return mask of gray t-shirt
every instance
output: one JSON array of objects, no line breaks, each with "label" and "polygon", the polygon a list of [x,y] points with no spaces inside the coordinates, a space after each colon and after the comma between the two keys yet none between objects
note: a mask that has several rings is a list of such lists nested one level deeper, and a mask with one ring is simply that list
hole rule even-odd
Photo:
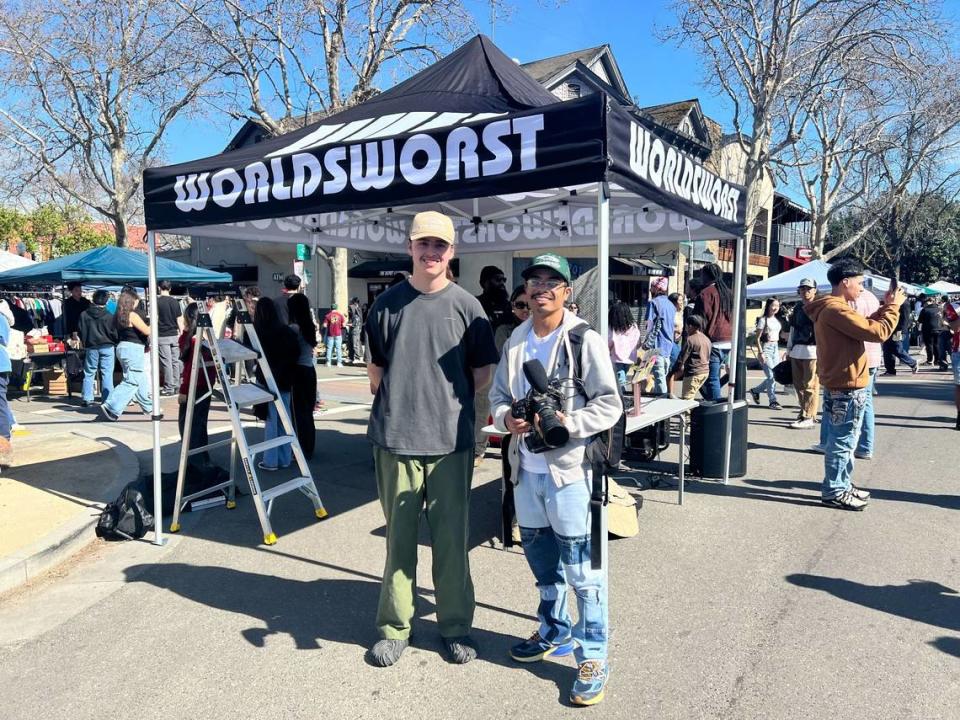
[{"label": "gray t-shirt", "polygon": [[496,364],[499,360],[491,327],[479,301],[453,282],[437,293],[422,294],[406,281],[382,292],[371,308],[365,325],[367,338],[366,360],[384,368],[384,374],[372,407],[367,435],[371,442],[398,455],[442,455],[474,447],[474,386],[472,369]]}]

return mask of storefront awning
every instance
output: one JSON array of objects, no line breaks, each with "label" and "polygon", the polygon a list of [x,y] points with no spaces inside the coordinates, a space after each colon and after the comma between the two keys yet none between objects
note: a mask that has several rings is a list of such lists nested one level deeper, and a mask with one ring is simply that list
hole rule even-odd
[{"label": "storefront awning", "polygon": [[635,276],[669,277],[674,274],[674,269],[671,267],[646,258],[615,257],[610,259],[610,275],[637,275]]}]

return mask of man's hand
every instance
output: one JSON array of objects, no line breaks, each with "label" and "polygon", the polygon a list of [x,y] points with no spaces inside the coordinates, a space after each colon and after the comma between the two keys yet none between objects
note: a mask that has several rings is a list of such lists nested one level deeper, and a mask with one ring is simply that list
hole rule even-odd
[{"label": "man's hand", "polygon": [[508,413],[504,418],[505,425],[512,435],[523,435],[530,431],[532,427],[530,423],[523,419],[514,418],[512,414]]},{"label": "man's hand", "polygon": [[906,299],[906,295],[902,288],[898,286],[895,290],[887,292],[884,298],[884,304],[893,305],[900,307]]}]

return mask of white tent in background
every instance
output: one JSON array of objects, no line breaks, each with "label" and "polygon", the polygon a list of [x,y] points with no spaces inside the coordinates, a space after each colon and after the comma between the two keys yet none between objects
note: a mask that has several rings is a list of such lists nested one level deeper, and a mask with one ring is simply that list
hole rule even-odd
[{"label": "white tent in background", "polygon": [[0,250],[0,272],[29,265],[35,264],[36,261],[5,251]]},{"label": "white tent in background", "polygon": [[939,293],[948,294],[960,293],[960,285],[955,284],[950,282],[941,280],[927,286],[928,290],[933,290]]},{"label": "white tent in background", "polygon": [[[762,299],[770,297],[777,297],[782,299],[797,298],[796,288],[802,279],[810,278],[816,281],[818,292],[830,292],[831,286],[827,276],[830,264],[818,259],[793,268],[787,271],[747,286],[746,293],[748,299]],[[878,296],[884,295],[889,289],[891,279],[867,272],[865,276],[865,286]],[[922,288],[901,281],[901,285],[907,294],[923,294]]]}]

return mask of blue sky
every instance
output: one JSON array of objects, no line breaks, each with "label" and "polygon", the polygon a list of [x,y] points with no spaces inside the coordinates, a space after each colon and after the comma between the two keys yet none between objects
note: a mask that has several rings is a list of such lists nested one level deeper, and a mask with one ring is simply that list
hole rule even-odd
[{"label": "blue sky", "polygon": [[[723,104],[700,86],[701,74],[696,58],[692,52],[662,45],[654,36],[654,23],[667,24],[670,17],[665,3],[658,0],[570,0],[557,6],[552,5],[550,0],[517,0],[515,13],[509,19],[497,21],[494,31],[494,41],[510,57],[526,62],[606,43],[610,44],[630,91],[644,105],[652,105],[695,97],[699,97],[707,114],[721,122],[729,130],[729,113]],[[177,121],[168,138],[167,161],[175,163],[219,153],[242,123],[199,118]],[[474,1],[481,31],[490,36],[491,31],[486,3]]]},{"label": "blue sky", "polygon": [[[609,43],[629,89],[642,107],[698,97],[705,113],[722,124],[726,131],[732,131],[732,114],[729,104],[703,85],[704,75],[694,51],[659,42],[655,35],[655,27],[670,25],[671,17],[668,0],[546,0],[514,0],[515,10],[510,18],[498,21],[491,32],[488,5],[484,0],[467,0],[475,7],[481,32],[493,36],[497,45],[509,56],[524,62]],[[168,138],[167,160],[172,163],[185,161],[219,153],[240,126],[240,122],[203,118],[177,121]],[[960,0],[944,0],[947,14],[960,17]]]}]

